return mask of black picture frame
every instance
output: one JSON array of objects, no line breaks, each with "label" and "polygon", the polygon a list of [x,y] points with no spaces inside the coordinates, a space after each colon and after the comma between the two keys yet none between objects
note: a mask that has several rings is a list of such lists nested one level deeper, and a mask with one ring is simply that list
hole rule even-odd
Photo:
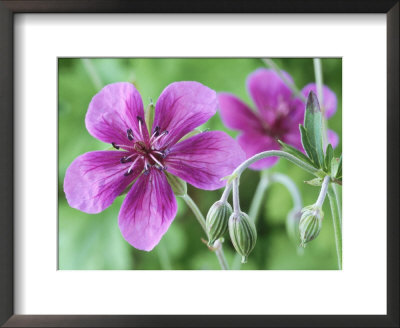
[{"label": "black picture frame", "polygon": [[[393,0],[270,0],[226,0],[218,1],[212,0],[194,1],[176,0],[172,1],[162,0],[95,0],[91,1],[63,0],[30,0],[26,1],[14,0],[0,0],[0,149],[2,150],[0,158],[0,318],[0,323],[5,327],[124,327],[160,326],[191,327],[203,326],[290,327],[399,327],[399,151],[399,1]],[[18,127],[14,125],[13,96],[13,19],[16,13],[385,13],[387,18],[387,243],[387,315],[304,315],[284,316],[280,315],[234,316],[212,316],[162,315],[158,316],[122,315],[14,315],[13,229],[14,209],[14,177],[19,173],[14,171],[14,134],[18,132]]]}]

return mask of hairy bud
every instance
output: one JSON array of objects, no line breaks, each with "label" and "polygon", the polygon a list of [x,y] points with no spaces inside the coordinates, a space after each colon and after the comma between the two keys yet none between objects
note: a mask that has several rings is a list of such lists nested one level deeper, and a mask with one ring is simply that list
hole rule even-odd
[{"label": "hairy bud", "polygon": [[215,241],[224,235],[228,228],[228,222],[229,218],[232,213],[232,208],[230,204],[222,201],[218,201],[213,204],[208,212],[206,219],[206,227],[209,238],[208,246],[212,246]]},{"label": "hairy bud", "polygon": [[302,215],[299,224],[299,229],[301,242],[301,246],[305,247],[307,243],[315,239],[319,234],[322,227],[323,212],[321,208],[315,205],[311,205],[306,207],[302,209]]},{"label": "hairy bud", "polygon": [[235,249],[242,257],[242,263],[247,263],[247,258],[250,253],[254,248],[256,243],[257,235],[256,229],[253,221],[249,219],[248,214],[241,212],[239,214],[235,213],[232,214],[229,219],[229,232],[232,243]]}]

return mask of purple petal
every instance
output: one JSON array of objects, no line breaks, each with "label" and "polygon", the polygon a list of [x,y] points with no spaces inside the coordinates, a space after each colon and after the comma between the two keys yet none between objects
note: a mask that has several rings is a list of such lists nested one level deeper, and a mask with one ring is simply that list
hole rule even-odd
[{"label": "purple petal", "polygon": [[130,166],[129,163],[121,164],[120,159],[127,153],[120,151],[96,151],[86,153],[76,158],[67,169],[64,181],[64,190],[68,202],[71,207],[78,209],[87,213],[99,213],[112,204],[115,198],[121,194],[128,186],[140,173],[143,169],[143,162],[139,160],[133,168],[133,173],[127,176],[124,176]]},{"label": "purple petal", "polygon": [[[261,68],[250,74],[247,80],[247,85],[248,91],[263,118],[264,118],[269,125],[273,125],[274,123],[279,117],[286,116],[291,112],[290,105],[292,97],[292,92],[275,71],[267,69]],[[290,80],[292,79],[288,74],[284,72],[285,76]]]},{"label": "purple petal", "polygon": [[[258,153],[269,150],[280,150],[280,144],[272,138],[268,136],[257,133],[245,133],[239,136],[238,141],[240,145],[246,154],[246,158],[249,158]],[[262,170],[272,166],[278,161],[278,157],[269,157],[260,160],[252,164],[249,168],[256,170]]]},{"label": "purple petal", "polygon": [[230,128],[244,131],[249,130],[261,130],[262,126],[260,122],[260,118],[243,102],[240,99],[233,95],[228,93],[218,93],[218,100],[220,111],[221,117],[225,125]]},{"label": "purple petal", "polygon": [[[148,134],[144,120],[144,113],[142,100],[140,95],[133,84],[122,82],[107,85],[98,93],[94,96],[89,105],[85,120],[87,129],[91,135],[100,140],[107,143],[115,143],[123,145],[129,142],[127,135],[127,130],[132,129],[135,138],[142,140],[148,138]],[[137,116],[143,120],[142,127],[143,138],[141,136],[139,126],[139,122]]]},{"label": "purple petal", "polygon": [[166,147],[175,143],[185,135],[190,132],[195,128],[204,123],[216,113],[217,105],[216,92],[198,82],[175,82],[166,87],[160,96],[156,104],[155,113],[155,117],[153,125],[153,132],[158,125],[161,133],[168,130],[168,134],[162,139],[162,144]]},{"label": "purple petal", "polygon": [[223,132],[219,131],[202,132],[173,146],[165,159],[168,172],[179,177],[198,188],[209,190],[214,190],[223,187],[227,181],[221,181],[220,179],[228,175],[245,159],[245,155],[235,140]]},{"label": "purple petal", "polygon": [[[331,116],[333,116],[336,111],[337,107],[337,98],[334,92],[326,86],[323,86],[323,103],[325,112],[325,116],[328,120]],[[301,92],[307,98],[310,91],[317,93],[316,83],[310,83],[303,88]]]},{"label": "purple petal", "polygon": [[302,146],[300,130],[298,125],[296,126],[294,125],[292,129],[293,130],[288,131],[283,137],[282,135],[282,141],[294,147],[303,152],[304,152],[303,146]]},{"label": "purple petal", "polygon": [[328,129],[327,133],[328,141],[332,146],[334,148],[336,148],[338,146],[339,142],[339,136],[332,130]]},{"label": "purple petal", "polygon": [[152,166],[149,173],[141,175],[127,195],[124,201],[119,214],[119,227],[124,238],[134,247],[141,250],[150,251],[157,245],[161,238],[168,229],[177,212],[177,205],[175,197],[164,173],[153,167]]}]

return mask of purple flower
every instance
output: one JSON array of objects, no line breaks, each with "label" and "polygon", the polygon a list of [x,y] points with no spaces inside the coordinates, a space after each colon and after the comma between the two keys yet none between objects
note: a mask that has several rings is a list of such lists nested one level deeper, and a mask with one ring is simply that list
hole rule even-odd
[{"label": "purple flower", "polygon": [[223,187],[225,183],[221,178],[231,173],[235,167],[243,161],[245,157],[238,144],[224,132],[214,131],[201,133],[182,141],[180,139],[214,115],[217,107],[217,98],[214,91],[196,82],[175,82],[165,88],[156,104],[154,121],[151,133],[147,130],[141,96],[131,83],[117,83],[108,85],[92,98],[85,120],[89,134],[106,143],[112,144],[116,150],[88,152],[75,159],[66,171],[64,189],[68,203],[72,207],[88,213],[98,213],[110,206],[116,197],[133,184],[122,205],[119,215],[119,227],[124,238],[136,248],[149,251],[155,247],[169,227],[177,212],[177,205],[174,193],[167,180],[165,172],[172,174],[201,189],[213,190]]},{"label": "purple flower", "polygon": [[[249,75],[246,81],[248,92],[258,111],[254,111],[236,96],[228,93],[219,93],[218,95],[221,117],[227,127],[241,131],[237,141],[246,153],[247,158],[264,151],[271,150],[280,150],[280,146],[277,139],[289,144],[304,152],[298,125],[303,123],[305,108],[305,104],[299,97],[295,97],[293,93],[275,71],[267,69],[260,68]],[[323,92],[325,113],[327,118],[335,113],[337,103],[335,94],[325,86]],[[258,161],[251,165],[250,169],[261,170],[267,168],[275,164],[279,158],[270,157]],[[334,148],[338,142],[338,137],[334,132],[329,130],[328,137]],[[309,84],[302,91],[306,98],[311,90],[315,90],[315,84]],[[287,79],[292,81],[290,75],[284,72]]]}]

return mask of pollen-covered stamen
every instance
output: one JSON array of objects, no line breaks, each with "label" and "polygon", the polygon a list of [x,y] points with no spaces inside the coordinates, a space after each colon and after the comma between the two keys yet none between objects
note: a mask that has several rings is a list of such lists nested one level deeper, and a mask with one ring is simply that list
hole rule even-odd
[{"label": "pollen-covered stamen", "polygon": [[156,125],[155,130],[150,139],[150,143],[151,143],[153,139],[159,135],[159,131],[160,129],[158,125],[157,127]]},{"label": "pollen-covered stamen", "polygon": [[139,157],[137,158],[136,158],[134,162],[131,164],[126,173],[124,173],[124,176],[127,176],[133,173],[133,168],[137,161],[138,161]]},{"label": "pollen-covered stamen", "polygon": [[112,142],[112,146],[116,149],[117,149],[117,150],[121,148],[119,146],[114,143],[116,142]]},{"label": "pollen-covered stamen", "polygon": [[122,164],[127,163],[132,161],[132,157],[136,155],[134,154],[133,154],[129,156],[125,156],[120,159],[120,161]]},{"label": "pollen-covered stamen", "polygon": [[130,127],[127,131],[127,137],[131,142],[134,138],[133,132],[131,128]]}]

